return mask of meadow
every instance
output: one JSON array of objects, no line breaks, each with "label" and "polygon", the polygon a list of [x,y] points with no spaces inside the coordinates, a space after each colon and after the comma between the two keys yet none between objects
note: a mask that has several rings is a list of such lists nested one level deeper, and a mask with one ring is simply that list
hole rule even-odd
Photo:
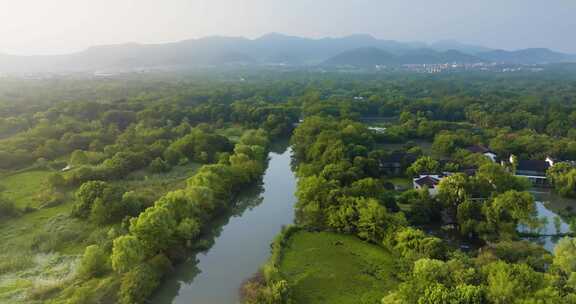
[{"label": "meadow", "polygon": [[395,259],[393,255],[381,247],[364,242],[353,236],[324,232],[309,232],[301,231],[294,234],[287,243],[280,265],[280,271],[290,284],[294,303],[304,304],[313,303],[317,304],[324,303],[336,304],[355,303],[378,303],[387,292],[393,290],[399,281],[394,277],[395,269]]},{"label": "meadow", "polygon": [[52,172],[47,170],[30,170],[8,175],[0,179],[0,187],[5,191],[2,191],[3,195],[9,200],[13,202],[18,208],[35,207],[40,207],[37,205],[38,201],[35,198],[39,191],[41,189],[45,186],[46,178]]}]

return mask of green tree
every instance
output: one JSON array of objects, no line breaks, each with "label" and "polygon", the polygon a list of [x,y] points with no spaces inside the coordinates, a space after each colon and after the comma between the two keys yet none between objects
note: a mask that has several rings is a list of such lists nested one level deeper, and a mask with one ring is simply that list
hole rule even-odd
[{"label": "green tree", "polygon": [[147,252],[143,243],[137,238],[131,235],[125,235],[117,238],[113,241],[113,248],[111,257],[112,267],[117,273],[124,273],[140,264],[147,256]]},{"label": "green tree", "polygon": [[199,236],[201,228],[199,222],[194,219],[190,218],[186,218],[179,223],[177,229],[177,233],[180,238],[184,240],[193,240],[197,237]]},{"label": "green tree", "polygon": [[483,267],[482,271],[486,277],[487,287],[487,297],[490,303],[501,304],[514,303],[518,300],[532,297],[534,292],[543,287],[543,274],[538,273],[525,264],[509,264],[499,261]]},{"label": "green tree", "polygon": [[431,174],[440,173],[440,166],[439,162],[427,156],[424,156],[415,161],[407,170],[407,175],[414,177],[424,173]]},{"label": "green tree", "polygon": [[81,218],[87,218],[90,214],[92,207],[97,198],[103,199],[106,191],[109,186],[106,182],[100,181],[88,181],[80,186],[80,187],[76,193],[76,203],[74,207],[73,213],[77,216]]},{"label": "green tree", "polygon": [[159,285],[164,274],[171,266],[169,261],[164,255],[158,255],[149,261],[139,265],[122,276],[119,294],[119,302],[122,304],[137,304],[144,303],[145,301]]},{"label": "green tree", "polygon": [[576,197],[576,169],[571,164],[567,163],[557,163],[552,167],[548,169],[547,174],[550,181],[556,192],[563,196],[568,197]]},{"label": "green tree", "polygon": [[296,205],[296,220],[299,224],[310,227],[323,227],[325,224],[325,215],[323,211],[328,204],[335,200],[336,192],[338,188],[338,182],[331,180],[326,180],[325,178],[313,175],[314,176],[304,177],[299,179],[296,195],[298,197],[298,201]]},{"label": "green tree", "polygon": [[375,242],[379,242],[385,238],[383,237],[390,235],[399,228],[407,224],[405,219],[401,213],[394,215],[389,213],[377,200],[360,198],[357,203],[358,205],[358,237]]},{"label": "green tree", "polygon": [[564,238],[560,240],[554,249],[554,257],[553,264],[566,273],[576,272],[576,238]]},{"label": "green tree", "polygon": [[80,262],[78,273],[81,277],[90,278],[102,275],[107,271],[108,267],[108,257],[104,251],[97,245],[91,245],[86,248],[84,254]]},{"label": "green tree", "polygon": [[5,218],[13,217],[17,215],[18,215],[19,212],[16,206],[12,201],[8,199],[1,193],[0,194],[0,219]]},{"label": "green tree", "polygon": [[511,190],[522,191],[527,190],[530,186],[528,181],[514,176],[510,173],[501,165],[490,162],[491,163],[486,163],[479,168],[476,176],[479,181],[487,185],[487,193],[482,193],[487,196],[492,192],[501,193]]},{"label": "green tree", "polygon": [[171,170],[171,168],[168,162],[163,160],[163,159],[158,157],[151,162],[150,161],[149,168],[150,172],[155,173],[163,173],[167,172]]},{"label": "green tree", "polygon": [[423,231],[412,228],[405,228],[396,233],[394,240],[395,244],[393,249],[407,259],[416,260],[422,258],[426,258],[441,259],[445,257],[447,250],[441,239],[434,237],[427,236]]},{"label": "green tree", "polygon": [[497,196],[490,204],[486,204],[483,209],[487,222],[492,231],[500,236],[507,235],[515,235],[516,229],[518,223],[528,223],[536,219],[536,209],[533,197],[530,193],[511,190]]},{"label": "green tree", "polygon": [[427,287],[424,293],[418,300],[418,304],[445,304],[450,303],[451,297],[450,290],[442,284],[437,283]]},{"label": "green tree", "polygon": [[452,291],[451,295],[450,304],[481,304],[486,303],[485,295],[484,294],[484,290],[482,286],[478,286],[463,284],[458,286]]},{"label": "green tree", "polygon": [[456,218],[457,211],[459,205],[463,203],[468,199],[469,195],[469,181],[466,175],[462,174],[455,174],[442,179],[438,186],[438,197],[453,218]]},{"label": "green tree", "polygon": [[149,252],[158,252],[168,248],[173,243],[177,224],[171,212],[165,206],[156,206],[147,209],[136,218],[130,221],[130,232],[137,238],[142,241],[143,244]]},{"label": "green tree", "polygon": [[76,150],[71,154],[70,159],[70,164],[74,166],[78,166],[85,165],[89,163],[89,157],[87,156],[85,151],[80,150]]}]

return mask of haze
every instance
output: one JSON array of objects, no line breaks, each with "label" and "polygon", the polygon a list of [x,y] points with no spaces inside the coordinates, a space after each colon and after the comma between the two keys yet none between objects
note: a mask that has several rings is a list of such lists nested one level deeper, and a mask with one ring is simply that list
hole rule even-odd
[{"label": "haze", "polygon": [[576,41],[573,37],[576,26],[576,2],[569,0],[535,1],[507,0],[462,1],[458,0],[423,1],[409,0],[372,1],[366,0],[292,0],[288,1],[268,0],[96,0],[0,0],[0,52],[15,54],[49,54],[73,52],[94,45],[132,42],[149,43],[161,43],[213,35],[256,37],[271,32],[310,37],[339,36],[357,33],[367,33],[379,38],[403,41],[423,41],[454,40],[496,48],[513,49],[533,47],[545,47],[565,52],[576,53]]}]

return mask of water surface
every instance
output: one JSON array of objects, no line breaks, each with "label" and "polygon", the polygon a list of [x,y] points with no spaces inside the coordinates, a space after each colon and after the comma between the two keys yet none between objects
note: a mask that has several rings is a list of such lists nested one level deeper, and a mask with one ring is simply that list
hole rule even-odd
[{"label": "water surface", "polygon": [[196,258],[177,266],[176,271],[167,278],[151,302],[163,304],[173,303],[192,304],[231,304],[239,302],[238,290],[244,280],[252,276],[257,269],[266,261],[270,253],[270,244],[282,227],[293,222],[293,206],[296,200],[294,196],[296,181],[291,169],[291,150],[285,148],[281,153],[270,153],[270,161],[261,186],[257,189],[247,189],[244,196],[240,198],[234,215],[230,218],[226,217],[219,225],[216,230],[211,248],[204,252],[199,253]]},{"label": "water surface", "polygon": [[542,245],[546,249],[551,252],[555,249],[554,248],[561,238],[553,235],[558,234],[564,234],[572,232],[569,224],[561,217],[559,215],[556,210],[560,210],[570,206],[576,207],[576,201],[572,199],[563,198],[551,192],[532,192],[535,198],[537,214],[538,218],[542,220],[542,226],[536,229],[530,229],[524,226],[520,226],[518,230],[525,232],[541,233],[544,236],[532,237],[527,237],[528,240]]}]

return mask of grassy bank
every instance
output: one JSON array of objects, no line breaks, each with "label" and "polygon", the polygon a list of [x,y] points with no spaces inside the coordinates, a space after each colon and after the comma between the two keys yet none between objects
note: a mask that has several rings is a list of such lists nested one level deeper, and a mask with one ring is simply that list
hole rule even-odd
[{"label": "grassy bank", "polygon": [[37,205],[38,201],[34,198],[45,185],[46,179],[51,172],[47,170],[34,170],[32,171],[26,171],[0,178],[0,186],[4,189],[3,193],[7,199],[13,202],[18,208],[33,207],[40,207]]},{"label": "grassy bank", "polygon": [[398,283],[394,276],[395,270],[395,257],[384,249],[360,240],[354,236],[325,232],[318,232],[296,231],[292,230],[281,240],[277,240],[274,245],[272,257],[268,264],[276,263],[278,270],[278,276],[289,284],[291,302],[302,304],[312,303],[316,304],[321,303],[339,304],[350,303],[378,303],[387,292],[394,289]]}]

